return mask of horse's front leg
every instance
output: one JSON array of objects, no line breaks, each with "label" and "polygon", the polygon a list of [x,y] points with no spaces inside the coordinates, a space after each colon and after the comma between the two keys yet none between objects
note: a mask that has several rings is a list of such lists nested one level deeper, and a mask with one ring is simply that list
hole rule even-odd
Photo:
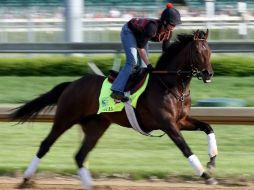
[{"label": "horse's front leg", "polygon": [[217,181],[213,178],[206,172],[205,171],[200,161],[196,155],[192,153],[191,149],[190,148],[187,144],[185,140],[181,134],[175,122],[166,122],[169,121],[173,121],[169,119],[165,119],[167,120],[161,121],[161,126],[163,126],[163,129],[162,129],[172,140],[182,152],[183,154],[188,160],[190,164],[193,168],[197,175],[201,177],[205,180],[206,184],[213,185],[217,184]]},{"label": "horse's front leg", "polygon": [[216,157],[218,154],[217,144],[216,141],[215,134],[211,126],[208,124],[204,122],[198,120],[191,117],[186,117],[186,119],[181,121],[180,124],[180,125],[181,130],[199,130],[203,131],[207,134],[208,146],[208,153],[210,157],[210,161],[207,163],[207,167],[211,173],[213,171],[215,167],[215,163]]}]

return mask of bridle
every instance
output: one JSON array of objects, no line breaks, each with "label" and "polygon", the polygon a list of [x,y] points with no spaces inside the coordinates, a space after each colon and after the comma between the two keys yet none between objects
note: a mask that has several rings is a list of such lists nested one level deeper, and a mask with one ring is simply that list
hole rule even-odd
[{"label": "bridle", "polygon": [[[202,71],[198,70],[198,68],[194,66],[193,62],[192,50],[191,45],[192,45],[194,41],[206,41],[206,39],[193,38],[195,39],[190,43],[189,52],[188,51],[189,56],[190,64],[189,62],[190,68],[190,70],[181,70],[181,69],[176,71],[160,70],[156,70],[152,71],[152,74],[157,76],[157,77],[159,81],[165,88],[167,92],[171,92],[171,93],[177,100],[181,102],[183,112],[184,108],[185,98],[189,96],[190,94],[190,90],[186,95],[185,90],[186,92],[186,86],[184,81],[183,76],[189,78],[193,77],[197,77],[199,79],[197,80],[202,80]],[[177,93],[169,88],[168,86],[162,79],[159,75],[176,75],[180,77],[181,81],[182,91]]]},{"label": "bridle", "polygon": [[[192,69],[188,70],[182,70],[180,69],[176,71],[159,70],[156,70],[152,71],[152,74],[158,75],[162,74],[163,76],[163,74],[168,75],[176,75],[181,77],[183,75],[186,77],[197,77],[200,81],[202,76],[202,71],[199,71],[197,67],[195,67],[193,63],[193,59],[190,59],[190,68]],[[192,51],[190,47],[189,50],[189,58],[192,58]],[[194,39],[194,41],[192,43],[195,41],[207,41],[204,39]]]}]

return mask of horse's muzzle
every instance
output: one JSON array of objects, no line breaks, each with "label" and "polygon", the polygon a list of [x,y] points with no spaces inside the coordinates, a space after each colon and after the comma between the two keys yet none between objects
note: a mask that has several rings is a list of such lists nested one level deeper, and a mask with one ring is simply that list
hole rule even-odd
[{"label": "horse's muzzle", "polygon": [[202,70],[202,71],[198,73],[197,77],[200,79],[202,78],[202,79],[204,83],[208,83],[212,82],[211,78],[212,78],[214,73],[212,72],[214,71],[210,72],[207,70]]}]

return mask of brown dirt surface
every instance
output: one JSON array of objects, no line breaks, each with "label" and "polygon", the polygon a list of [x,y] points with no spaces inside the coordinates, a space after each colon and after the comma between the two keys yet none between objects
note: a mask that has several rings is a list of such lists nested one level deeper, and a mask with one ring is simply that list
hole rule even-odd
[{"label": "brown dirt surface", "polygon": [[[254,182],[241,182],[235,183],[222,180],[219,181],[219,185],[211,186],[206,185],[199,181],[193,182],[185,182],[181,183],[179,182],[175,183],[162,181],[158,180],[150,181],[134,181],[122,179],[108,179],[105,178],[101,179],[95,179],[93,182],[94,186],[94,190],[207,190],[211,189],[220,190],[254,190]],[[70,177],[62,176],[51,176],[47,177],[43,176],[44,177],[36,177],[34,184],[30,187],[25,189],[44,190],[82,190],[82,187],[78,178],[69,176]],[[16,190],[18,185],[22,181],[22,177],[18,177],[0,176],[0,190]]]}]

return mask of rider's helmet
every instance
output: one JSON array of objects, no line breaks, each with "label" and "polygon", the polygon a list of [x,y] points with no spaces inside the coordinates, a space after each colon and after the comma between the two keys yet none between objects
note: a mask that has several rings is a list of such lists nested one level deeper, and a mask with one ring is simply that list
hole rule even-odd
[{"label": "rider's helmet", "polygon": [[182,23],[181,20],[181,16],[178,10],[174,8],[172,4],[171,3],[167,3],[166,5],[166,9],[162,12],[160,19],[165,25],[169,24],[174,26],[178,25]]}]

